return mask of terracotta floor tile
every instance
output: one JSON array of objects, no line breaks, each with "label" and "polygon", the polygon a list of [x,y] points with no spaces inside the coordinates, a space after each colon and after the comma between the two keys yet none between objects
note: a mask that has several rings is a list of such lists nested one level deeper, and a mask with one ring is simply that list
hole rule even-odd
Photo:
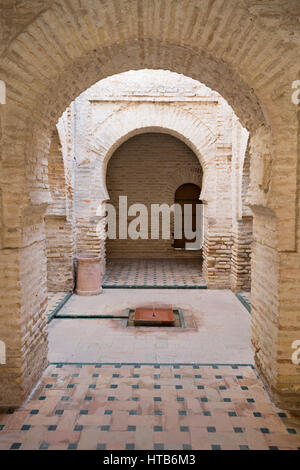
[{"label": "terracotta floor tile", "polygon": [[[38,394],[23,407],[11,414],[0,414],[0,449],[10,449],[13,444],[21,444],[21,448],[34,450],[48,445],[50,449],[67,449],[70,444],[78,444],[77,449],[96,449],[99,444],[109,449],[125,449],[134,443],[135,449],[153,450],[154,444],[163,445],[165,449],[182,449],[184,445],[197,449],[213,449],[219,446],[223,449],[238,449],[247,446],[251,449],[268,449],[274,447],[281,449],[296,449],[300,446],[299,421],[292,417],[282,418],[278,416],[279,410],[270,401],[254,371],[250,366],[237,369],[227,366],[214,367],[208,366],[186,366],[163,369],[170,375],[161,379],[162,366],[130,367],[126,365],[97,367],[83,364],[80,368],[74,365],[49,366],[43,377],[38,391],[46,399],[38,400]],[[242,375],[252,382],[252,392],[238,394],[236,375]],[[217,393],[206,393],[207,387]],[[68,384],[74,384],[75,388],[67,388]],[[97,388],[88,388],[92,383]],[[153,388],[154,383],[162,388]],[[170,393],[162,392],[163,387]],[[255,401],[246,401],[249,397]],[[47,389],[46,384],[53,384]],[[117,384],[117,388],[109,387]],[[139,384],[139,388],[131,387]],[[69,400],[61,399],[69,396]]]}]

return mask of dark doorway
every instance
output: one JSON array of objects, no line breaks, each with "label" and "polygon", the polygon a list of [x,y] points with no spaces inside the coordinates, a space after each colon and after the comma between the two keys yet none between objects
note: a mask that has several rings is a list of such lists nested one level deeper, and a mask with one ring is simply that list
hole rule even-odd
[{"label": "dark doorway", "polygon": [[199,200],[201,189],[197,184],[187,183],[182,185],[176,190],[175,195],[175,204],[181,205],[182,217],[182,234],[181,238],[174,239],[173,247],[177,249],[186,249],[186,244],[195,242],[196,238],[187,240],[185,237],[183,226],[184,228],[185,206],[188,204],[192,206],[191,214],[192,218],[191,225],[194,232],[196,229],[196,208],[198,204],[201,204],[201,201]]}]

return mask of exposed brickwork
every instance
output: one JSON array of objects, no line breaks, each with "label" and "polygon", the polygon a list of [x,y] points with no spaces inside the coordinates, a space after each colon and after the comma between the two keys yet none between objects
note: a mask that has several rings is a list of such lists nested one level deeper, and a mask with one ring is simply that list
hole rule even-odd
[{"label": "exposed brickwork", "polygon": [[249,291],[251,287],[251,249],[253,237],[253,222],[252,217],[248,217],[236,222],[233,234],[233,242],[231,262],[231,288],[236,292]]},{"label": "exposed brickwork", "polygon": [[74,255],[74,245],[75,243],[72,223],[67,218],[67,210],[66,206],[67,202],[66,192],[67,188],[67,183],[65,175],[65,167],[58,133],[56,129],[53,135],[48,160],[48,177],[52,202],[48,207],[46,217],[46,237],[47,259],[47,275],[48,281],[47,285],[49,291],[72,291],[74,286],[74,275],[73,271]]},{"label": "exposed brickwork", "polygon": [[[253,291],[253,340],[257,348],[258,366],[272,392],[288,390],[289,401],[300,408],[299,389],[295,379],[300,368],[290,364],[291,371],[284,372],[281,360],[287,361],[290,353],[289,336],[285,341],[284,333],[292,331],[299,336],[298,300],[299,284],[299,248],[296,243],[296,229],[299,225],[297,182],[299,151],[297,108],[291,101],[291,83],[299,77],[299,5],[295,2],[260,2],[256,0],[196,1],[183,2],[176,0],[140,3],[133,0],[122,0],[116,2],[80,2],[40,0],[20,3],[14,0],[1,8],[1,77],[7,84],[7,105],[0,106],[1,134],[1,185],[2,211],[1,258],[8,253],[12,264],[10,278],[13,295],[1,307],[1,328],[7,332],[7,316],[16,317],[8,336],[19,339],[21,345],[36,353],[26,357],[9,352],[12,369],[19,379],[12,383],[11,400],[18,396],[22,381],[32,385],[42,369],[45,359],[45,331],[41,316],[46,297],[45,281],[46,265],[41,247],[45,238],[43,216],[48,202],[47,161],[51,132],[58,118],[74,98],[100,78],[131,69],[158,68],[173,70],[198,79],[222,94],[233,107],[240,120],[251,132],[251,202],[254,214]],[[32,324],[31,331],[21,327],[21,318],[25,312]],[[31,302],[20,288],[21,281],[35,300]],[[24,263],[28,263],[34,272],[33,277],[25,275]],[[8,280],[6,273],[1,294],[5,298]],[[27,258],[18,258],[20,249],[27,251]],[[6,380],[11,380],[8,370],[2,368]],[[287,288],[293,295],[286,296]]]}]

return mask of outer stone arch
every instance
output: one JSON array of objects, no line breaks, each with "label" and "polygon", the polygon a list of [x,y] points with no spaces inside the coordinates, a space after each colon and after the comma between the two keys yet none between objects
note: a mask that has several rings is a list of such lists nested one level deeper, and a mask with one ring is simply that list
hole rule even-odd
[{"label": "outer stone arch", "polygon": [[[6,405],[21,402],[40,375],[46,362],[45,303],[43,248],[43,216],[47,200],[47,172],[45,156],[48,152],[50,130],[61,113],[78,94],[104,76],[133,68],[162,67],[189,75],[218,90],[232,105],[244,124],[249,123],[249,129],[254,133],[253,160],[267,171],[262,180],[268,184],[256,194],[251,195],[254,206],[270,207],[267,212],[258,208],[256,216],[257,246],[254,257],[257,276],[256,295],[253,302],[256,361],[269,389],[291,408],[300,409],[298,369],[290,365],[290,345],[299,330],[299,322],[289,320],[297,307],[283,291],[299,291],[299,249],[296,253],[297,163],[299,156],[297,108],[291,101],[291,84],[299,75],[299,24],[294,2],[259,2],[252,0],[180,1],[176,0],[145,2],[122,0],[118,2],[86,2],[41,0],[34,8],[9,2],[3,20],[1,54],[1,78],[6,82],[7,104],[0,109],[2,133],[1,143],[2,201],[1,272],[7,272],[6,267],[13,264],[15,273],[8,272],[14,289],[7,291],[5,277],[1,282],[4,301],[1,311],[8,350],[8,366],[0,372],[3,385],[0,395],[0,402]],[[6,313],[15,314],[13,335],[7,328]],[[265,215],[271,208],[278,218],[265,223]],[[274,138],[274,150],[264,151],[270,136]],[[263,114],[269,118],[270,133],[263,126]],[[34,268],[30,272],[24,269],[27,259]],[[271,280],[269,274],[276,270],[276,276]],[[30,285],[31,295],[23,295]],[[11,370],[17,371],[12,379]],[[268,257],[269,265],[264,260],[264,256]],[[266,112],[262,114],[260,104]]]}]

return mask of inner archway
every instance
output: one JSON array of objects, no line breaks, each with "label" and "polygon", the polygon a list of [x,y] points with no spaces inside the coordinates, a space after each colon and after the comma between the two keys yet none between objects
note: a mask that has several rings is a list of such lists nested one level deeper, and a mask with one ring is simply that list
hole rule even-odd
[{"label": "inner archway", "polygon": [[[172,286],[203,285],[202,268],[202,249],[194,250],[179,249],[174,238],[175,203],[174,198],[178,189],[193,181],[192,188],[197,188],[199,200],[203,177],[203,170],[195,153],[183,142],[170,134],[164,133],[147,132],[132,137],[122,144],[112,155],[107,165],[106,180],[109,202],[116,210],[116,220],[120,223],[120,198],[126,197],[128,214],[127,225],[127,238],[121,237],[118,222],[116,239],[106,239],[106,286],[116,282],[118,272],[123,279],[123,285],[130,286]],[[134,225],[135,231],[130,233]]]},{"label": "inner archway", "polygon": [[[143,258],[152,259],[192,257],[200,256],[192,252],[178,251],[173,249],[173,242],[174,222],[173,211],[174,198],[180,179],[183,184],[188,183],[192,177],[195,187],[202,184],[203,172],[197,156],[185,143],[170,135],[163,133],[145,133],[133,137],[124,143],[115,151],[108,164],[106,177],[109,201],[118,209],[119,196],[128,196],[128,206],[137,203],[144,204],[147,209],[149,221],[147,217],[147,233],[141,233],[140,238],[136,240],[121,240],[118,236],[116,240],[107,240],[107,258]],[[160,223],[158,240],[152,238],[150,218],[152,204],[166,204],[170,209],[170,237],[164,240],[162,231],[164,224]],[[117,220],[120,215],[117,210]],[[129,217],[133,220],[134,216]]]}]

